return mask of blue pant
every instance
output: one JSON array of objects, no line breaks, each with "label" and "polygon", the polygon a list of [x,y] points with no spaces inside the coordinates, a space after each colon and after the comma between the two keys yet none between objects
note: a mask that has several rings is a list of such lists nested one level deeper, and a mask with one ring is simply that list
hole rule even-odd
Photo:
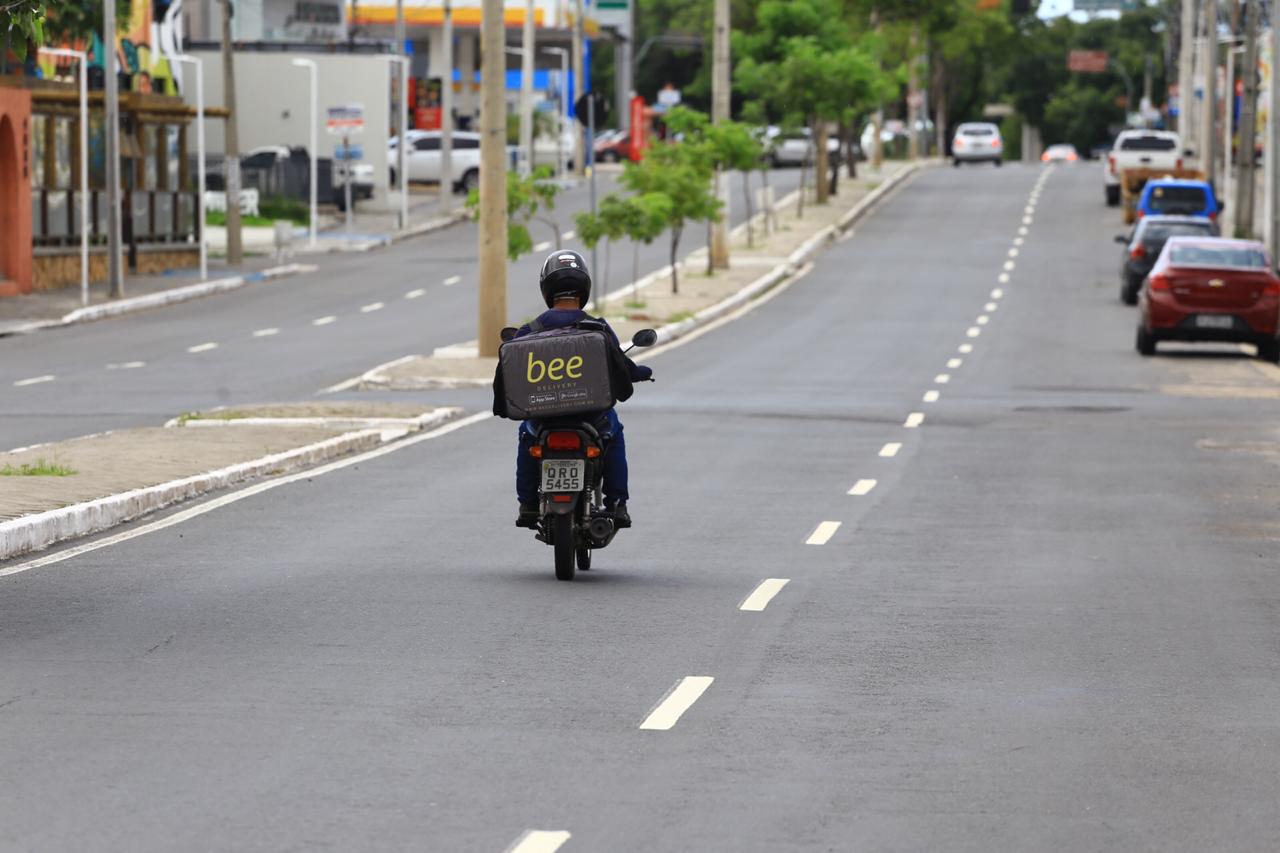
[{"label": "blue pant", "polygon": [[[623,428],[614,410],[610,409],[601,416],[595,425],[600,432],[604,447],[603,462],[603,488],[606,504],[613,506],[616,502],[628,500],[628,469]],[[519,427],[516,472],[516,487],[518,502],[523,503],[537,503],[540,480],[539,461],[528,454],[535,441],[539,423],[535,421],[523,421]]]}]

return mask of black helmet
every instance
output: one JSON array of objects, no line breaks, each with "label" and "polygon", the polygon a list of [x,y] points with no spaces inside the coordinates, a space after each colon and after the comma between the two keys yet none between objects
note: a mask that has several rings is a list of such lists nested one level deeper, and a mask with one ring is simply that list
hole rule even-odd
[{"label": "black helmet", "polygon": [[585,259],[577,252],[569,250],[551,252],[544,262],[540,276],[540,290],[549,309],[557,297],[568,295],[577,297],[581,308],[585,306],[590,297],[592,281]]}]

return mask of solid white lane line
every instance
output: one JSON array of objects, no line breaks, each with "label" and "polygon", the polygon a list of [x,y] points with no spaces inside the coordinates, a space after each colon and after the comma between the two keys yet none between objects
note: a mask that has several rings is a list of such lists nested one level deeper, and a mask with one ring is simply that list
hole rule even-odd
[{"label": "solid white lane line", "polygon": [[385,307],[383,302],[375,302],[362,306],[360,310],[363,313],[368,313],[380,310]]},{"label": "solid white lane line", "polygon": [[419,433],[366,452],[347,457],[310,469],[264,481],[196,505],[153,522],[122,532],[15,565],[0,568],[0,578],[53,564],[174,526],[222,507],[301,480],[318,478],[332,472],[361,464],[445,435],[492,418],[490,412],[478,412],[424,433]]},{"label": "solid white lane line", "polygon": [[922,400],[926,403],[932,403],[937,401],[941,394],[936,390],[929,390],[924,393]]},{"label": "solid white lane line", "polygon": [[218,348],[218,343],[214,342],[208,342],[197,345],[188,348],[187,351],[194,354],[210,351]]},{"label": "solid white lane line", "polygon": [[1010,272],[1015,269],[1016,265],[1013,260],[1007,260],[1004,264],[1004,269],[1006,272]]},{"label": "solid white lane line", "polygon": [[280,329],[276,327],[270,327],[256,330],[252,334],[253,337],[257,338],[273,336],[279,333]]},{"label": "solid white lane line", "polygon": [[543,252],[551,249],[552,245],[551,241],[545,241],[537,243],[533,248],[533,251],[538,252]]},{"label": "solid white lane line", "polygon": [[43,375],[16,381],[12,385],[19,387],[34,385],[54,381],[57,377],[54,375]]},{"label": "solid white lane line", "polygon": [[860,479],[855,484],[848,492],[847,494],[854,496],[863,496],[871,492],[877,484],[877,480],[873,479]]},{"label": "solid white lane line", "polygon": [[841,526],[841,522],[837,521],[822,521],[815,529],[806,540],[805,544],[810,545],[824,545],[831,539]]},{"label": "solid white lane line", "polygon": [[981,332],[980,328],[975,326],[968,329],[966,333],[968,337],[973,338],[980,336]]},{"label": "solid white lane line", "polygon": [[404,298],[407,299],[417,299],[424,295],[426,291],[423,289],[415,289],[405,293]]},{"label": "solid white lane line", "polygon": [[336,322],[337,316],[329,315],[311,321],[313,326],[324,326]]},{"label": "solid white lane line", "polygon": [[789,579],[781,578],[769,578],[761,582],[756,588],[741,604],[739,610],[744,611],[759,612],[765,610],[768,604],[789,581]]},{"label": "solid white lane line", "polygon": [[461,275],[454,275],[443,280],[444,286],[453,286],[461,281]]},{"label": "solid white lane line", "polygon": [[879,452],[879,456],[885,458],[890,458],[895,457],[901,448],[903,444],[895,442],[886,443]]},{"label": "solid white lane line", "polygon": [[992,299],[1000,299],[1004,296],[1004,291],[1000,288],[992,289],[991,296]]},{"label": "solid white lane line", "polygon": [[715,680],[709,676],[687,676],[680,680],[638,727],[642,730],[670,730],[680,718],[701,696]]},{"label": "solid white lane line", "polygon": [[965,343],[967,344],[961,344],[958,348],[958,352],[963,354],[967,354],[972,353],[973,349],[973,345]]},{"label": "solid white lane line", "polygon": [[976,321],[978,325],[985,325],[989,323],[989,317],[986,315],[981,315],[977,317]]},{"label": "solid white lane line", "polygon": [[950,375],[945,373],[935,375],[934,382],[937,384],[947,384],[950,380]]},{"label": "solid white lane line", "polygon": [[571,833],[566,831],[528,830],[509,847],[505,853],[555,853],[567,841],[571,838]]},{"label": "solid white lane line", "polygon": [[988,312],[992,312],[997,311],[998,307],[997,303],[993,302],[989,302],[984,306],[984,310]]},{"label": "solid white lane line", "polygon": [[575,238],[576,234],[575,230],[569,230],[564,233],[562,239],[565,241],[571,240]]},{"label": "solid white lane line", "polygon": [[1002,284],[1006,284],[1009,282],[1010,278],[1009,274],[1006,272],[1002,272],[998,277],[998,281]]},{"label": "solid white lane line", "polygon": [[903,425],[906,428],[917,428],[924,422],[924,413],[914,412],[910,413]]}]

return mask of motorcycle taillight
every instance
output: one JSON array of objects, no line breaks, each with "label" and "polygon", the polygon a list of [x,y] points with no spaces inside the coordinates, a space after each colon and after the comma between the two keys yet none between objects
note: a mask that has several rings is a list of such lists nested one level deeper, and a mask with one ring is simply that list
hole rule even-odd
[{"label": "motorcycle taillight", "polygon": [[577,432],[557,431],[549,433],[546,439],[545,444],[548,449],[555,450],[577,450],[581,449],[581,437]]}]

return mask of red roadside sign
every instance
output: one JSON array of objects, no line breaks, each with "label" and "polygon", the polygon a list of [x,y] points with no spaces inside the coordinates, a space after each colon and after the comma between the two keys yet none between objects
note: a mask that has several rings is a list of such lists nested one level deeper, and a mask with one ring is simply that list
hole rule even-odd
[{"label": "red roadside sign", "polygon": [[1068,56],[1067,66],[1070,71],[1084,73],[1102,73],[1106,71],[1108,66],[1109,56],[1106,51],[1090,50],[1071,50]]}]

